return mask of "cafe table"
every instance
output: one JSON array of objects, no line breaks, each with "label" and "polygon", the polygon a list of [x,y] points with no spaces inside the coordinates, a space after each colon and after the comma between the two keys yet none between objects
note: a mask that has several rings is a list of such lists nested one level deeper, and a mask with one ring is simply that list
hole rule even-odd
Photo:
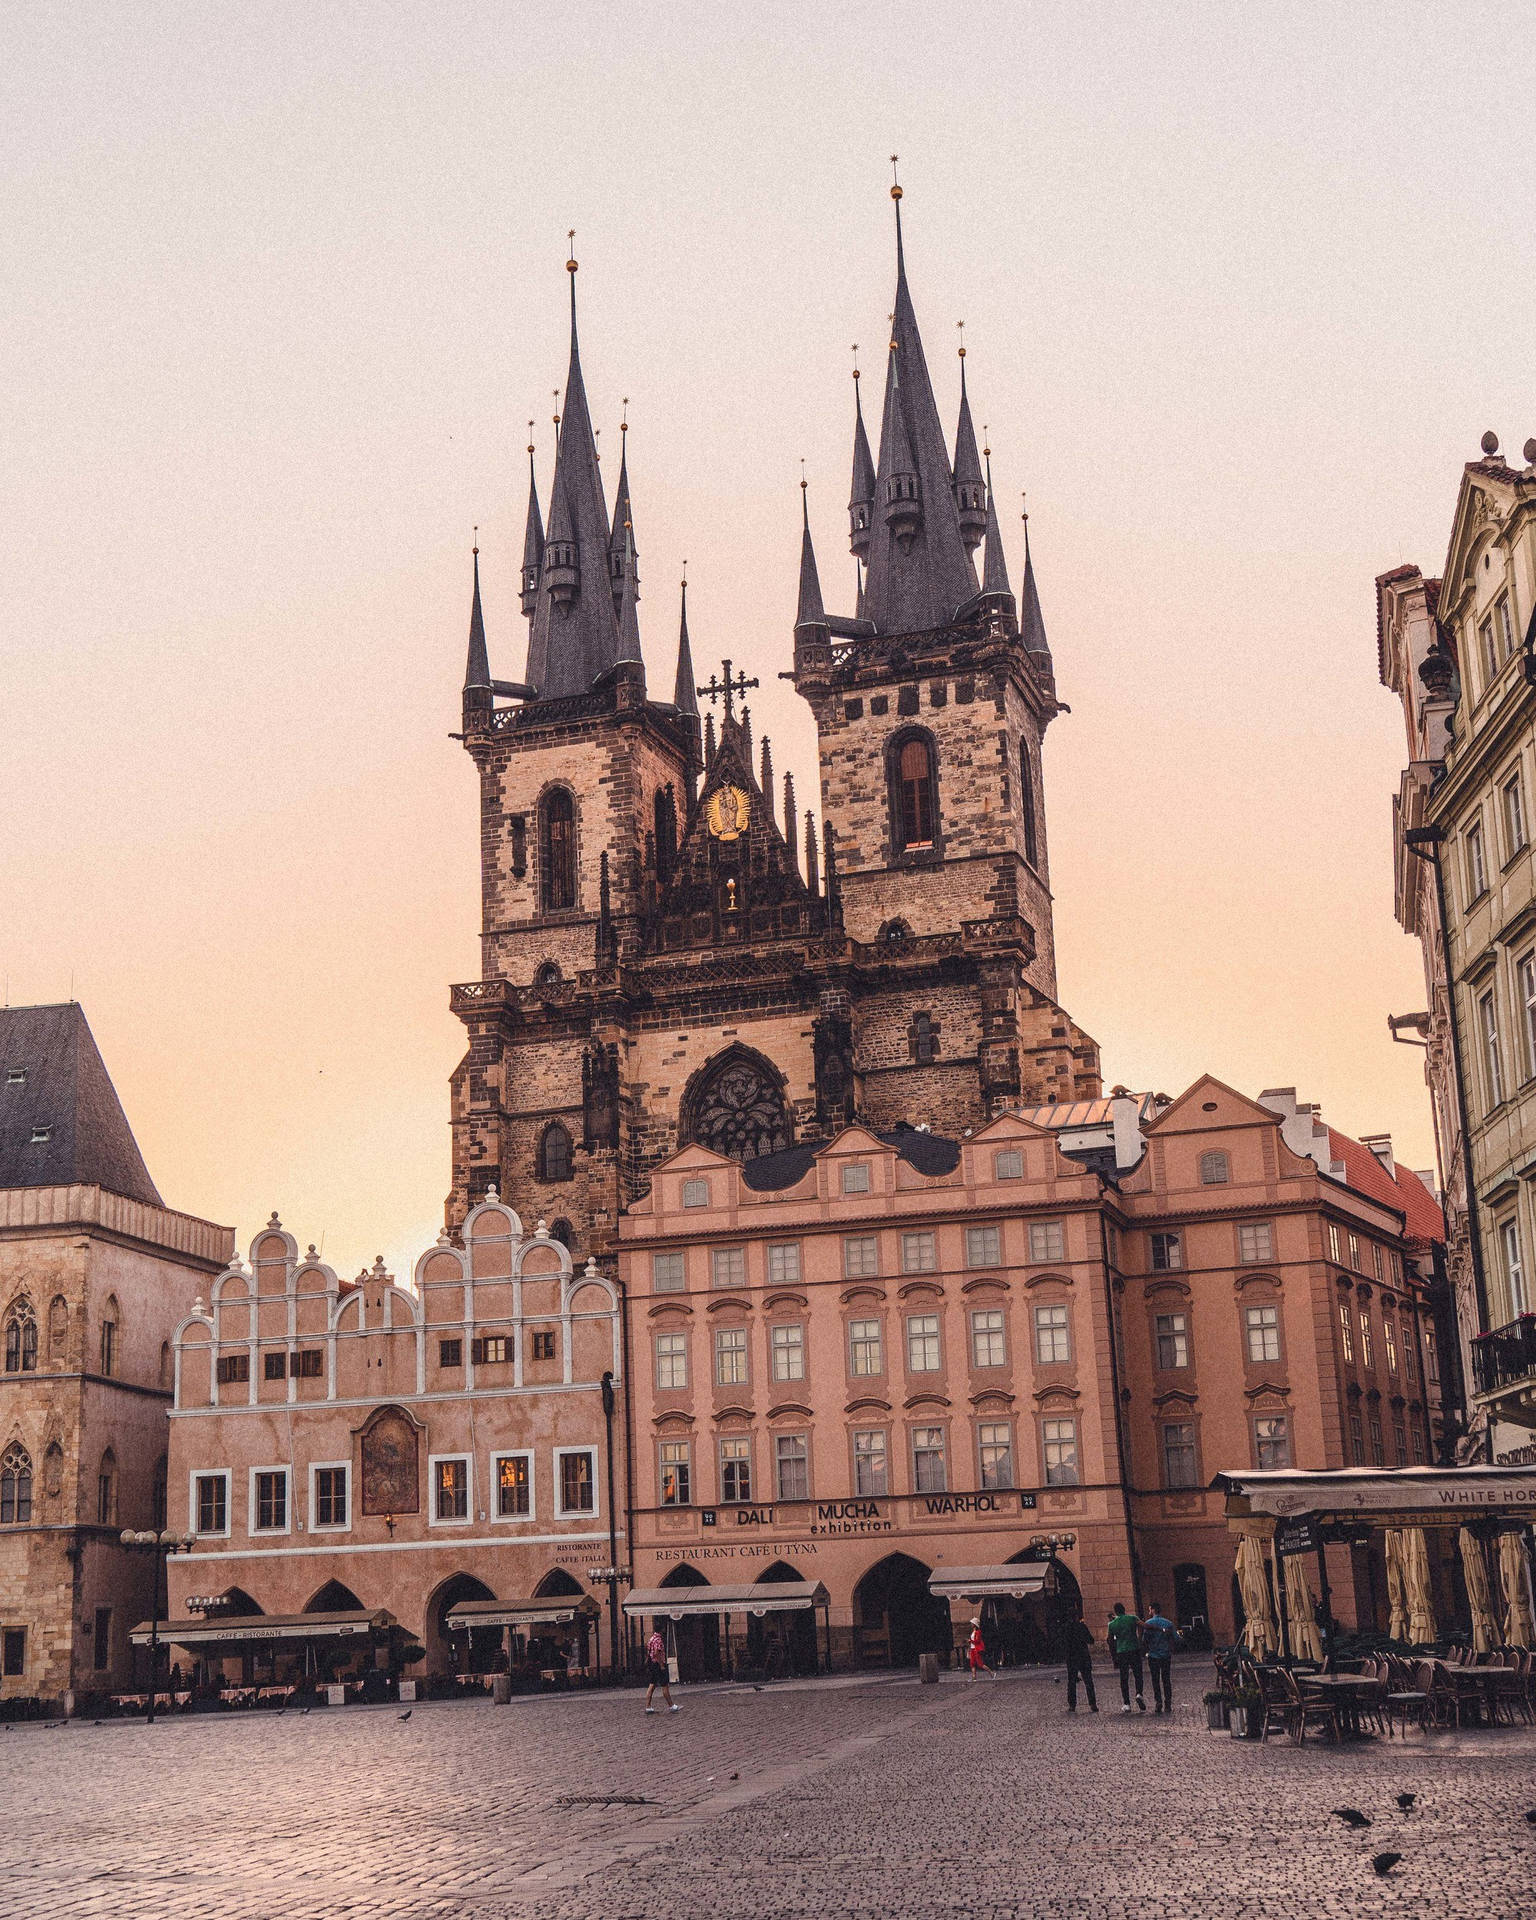
[{"label": "cafe table", "polygon": [[1367,1737],[1361,1725],[1361,1706],[1368,1696],[1375,1692],[1378,1684],[1374,1677],[1361,1674],[1322,1673],[1296,1676],[1296,1682],[1303,1694],[1318,1697],[1333,1707],[1337,1715],[1341,1737],[1356,1739]]}]

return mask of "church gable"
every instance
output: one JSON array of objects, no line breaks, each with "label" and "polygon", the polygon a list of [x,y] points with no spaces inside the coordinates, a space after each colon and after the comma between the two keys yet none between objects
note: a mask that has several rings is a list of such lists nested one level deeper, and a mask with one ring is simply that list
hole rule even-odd
[{"label": "church gable", "polygon": [[1198,1133],[1236,1126],[1277,1126],[1276,1113],[1206,1073],[1172,1102],[1147,1130],[1150,1135],[1166,1136],[1177,1133]]}]

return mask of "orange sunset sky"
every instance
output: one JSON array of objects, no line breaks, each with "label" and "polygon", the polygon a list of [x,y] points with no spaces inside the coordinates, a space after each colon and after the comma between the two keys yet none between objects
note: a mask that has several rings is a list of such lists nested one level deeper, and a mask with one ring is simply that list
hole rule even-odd
[{"label": "orange sunset sky", "polygon": [[566,229],[576,228],[584,367],[611,488],[626,395],[645,647],[654,689],[670,693],[682,559],[700,675],[726,654],[760,677],[753,722],[814,800],[813,729],[788,686],[803,458],[827,604],[853,610],[846,528],[854,341],[877,384],[894,272],[888,154],[900,152],[910,279],[942,410],[953,422],[962,318],[975,416],[988,424],[1010,563],[1022,562],[1021,491],[1063,700],[1045,755],[1062,1001],[1102,1045],[1105,1080],[1175,1092],[1206,1069],[1249,1092],[1290,1083],[1348,1132],[1390,1130],[1413,1166],[1432,1164],[1421,1054],[1389,1042],[1385,1016],[1424,1004],[1418,952],[1393,923],[1389,803],[1403,755],[1400,712],[1376,678],[1373,576],[1407,559],[1439,570],[1461,465],[1493,426],[1512,459],[1535,428],[1529,292],[1536,283],[1532,37],[1495,6],[1294,6],[494,4],[21,5],[7,7],[0,71],[0,335],[6,456],[0,467],[0,962],[10,1003],[81,999],[167,1203],[254,1231],[271,1210],[347,1274],[381,1251],[398,1272],[438,1231],[449,1174],[447,1078],[462,1048],[447,987],[477,975],[477,786],[455,729],[478,523],[493,672],[521,678],[526,631],[516,605],[529,416],[547,488],[555,389],[565,374]]}]

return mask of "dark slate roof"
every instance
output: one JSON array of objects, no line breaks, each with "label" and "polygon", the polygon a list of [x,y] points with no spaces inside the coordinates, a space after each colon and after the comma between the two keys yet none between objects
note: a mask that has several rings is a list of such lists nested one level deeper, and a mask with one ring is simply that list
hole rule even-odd
[{"label": "dark slate roof", "polygon": [[485,689],[491,685],[482,609],[478,562],[478,545],[474,548],[472,605],[464,689]]},{"label": "dark slate roof", "polygon": [[[810,1170],[816,1155],[831,1143],[825,1139],[819,1139],[746,1161],[742,1169],[744,1182],[754,1191],[780,1191],[797,1185]],[[905,1126],[875,1135],[882,1143],[895,1149],[898,1155],[926,1177],[941,1177],[954,1171],[960,1160],[960,1142]]]},{"label": "dark slate roof", "polygon": [[[80,1005],[73,1003],[0,1009],[0,1189],[89,1183],[152,1206],[162,1206]],[[33,1138],[46,1128],[47,1139]]]}]

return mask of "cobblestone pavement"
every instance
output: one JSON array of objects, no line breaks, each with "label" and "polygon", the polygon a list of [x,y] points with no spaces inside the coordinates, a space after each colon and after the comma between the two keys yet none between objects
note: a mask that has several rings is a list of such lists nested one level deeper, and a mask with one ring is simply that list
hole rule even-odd
[{"label": "cobblestone pavement", "polygon": [[[10,1728],[0,1733],[6,1819],[0,1830],[0,1917],[153,1916],[162,1920],[661,1920],[798,1920],[802,1917],[1088,1915],[1094,1920],[1430,1913],[1443,1920],[1527,1920],[1536,1908],[1536,1729],[1451,1733],[1342,1748],[1242,1744],[1206,1731],[1197,1696],[1209,1670],[1191,1661],[1175,1682],[1187,1698],[1170,1720],[1122,1715],[1101,1686],[1102,1714],[1065,1717],[1060,1680],[1046,1671],[924,1688],[907,1678],[752,1689],[682,1690],[683,1713],[646,1718],[635,1694],[417,1706],[405,1722],[395,1708]],[[1361,1806],[1375,1823],[1356,1838],[1328,1810]],[[1387,1848],[1404,1856],[1388,1880],[1375,1878],[1370,1856]],[[571,1805],[572,1796],[643,1795],[647,1804]],[[1408,1816],[1394,1806],[1404,1788],[1421,1796]]]}]

